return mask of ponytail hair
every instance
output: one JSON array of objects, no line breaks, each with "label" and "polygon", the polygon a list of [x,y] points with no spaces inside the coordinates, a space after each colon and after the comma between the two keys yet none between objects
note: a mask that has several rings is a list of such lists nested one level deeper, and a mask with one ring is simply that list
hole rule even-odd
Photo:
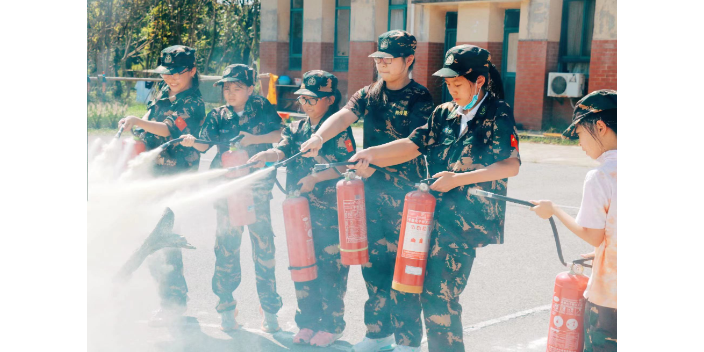
[{"label": "ponytail hair", "polygon": [[196,72],[194,75],[192,79],[192,86],[191,88],[195,89],[199,89],[200,79],[198,72],[196,68]]},{"label": "ponytail hair", "polygon": [[334,94],[335,101],[330,105],[326,113],[328,116],[333,114],[340,110],[340,107],[341,93],[339,89],[335,89]]},{"label": "ponytail hair", "polygon": [[486,91],[492,93],[496,97],[503,100],[505,98],[505,94],[501,77],[496,67],[493,63],[489,62],[489,68],[488,72],[480,72],[476,70],[473,70],[469,73],[463,76],[472,83],[476,83],[477,78],[480,76],[485,76],[486,84],[481,88]]},{"label": "ponytail hair", "polygon": [[501,76],[495,65],[492,63],[490,63],[489,74],[489,91],[493,93],[497,98],[502,100],[505,99],[505,95],[504,88]]}]

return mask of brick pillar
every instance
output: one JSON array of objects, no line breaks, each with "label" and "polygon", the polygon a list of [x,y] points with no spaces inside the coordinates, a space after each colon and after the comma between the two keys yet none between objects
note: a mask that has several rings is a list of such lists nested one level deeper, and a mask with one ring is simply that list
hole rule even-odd
[{"label": "brick pillar", "polygon": [[597,41],[592,41],[590,68],[589,84],[588,89],[589,92],[602,89],[617,89],[617,45],[616,40],[601,40]]},{"label": "brick pillar", "polygon": [[413,79],[420,84],[426,87],[430,92],[436,105],[441,103],[442,95],[442,79],[431,74],[442,68],[444,55],[444,43],[423,42],[419,42],[417,46],[415,57],[415,62],[413,72]]},{"label": "brick pillar", "polygon": [[519,34],[514,105],[514,116],[517,124],[522,124],[524,129],[541,130],[544,120],[549,120],[552,112],[552,102],[547,96],[547,83],[548,73],[556,71],[559,49],[562,7],[562,0],[533,0],[529,2],[521,2],[521,20]]},{"label": "brick pillar", "polygon": [[373,59],[367,56],[371,54],[377,50],[377,42],[358,42],[352,41],[350,44],[350,50],[348,70],[349,73],[348,78],[347,91],[349,96],[350,96],[363,87],[372,83],[375,77],[374,72],[375,68]]},{"label": "brick pillar", "polygon": [[559,42],[539,41],[519,41],[518,48],[518,60],[516,74],[516,88],[514,113],[517,123],[521,123],[525,129],[541,130],[543,118],[549,118],[551,111],[551,105],[546,96],[547,92],[547,81],[548,73],[556,71],[559,46]]},{"label": "brick pillar", "polygon": [[311,70],[323,70],[331,73],[333,69],[333,57],[334,43],[312,43],[304,42],[303,45],[302,72],[304,73]]},{"label": "brick pillar", "polygon": [[[289,43],[285,42],[260,42],[260,64],[259,73],[272,73],[279,76],[288,74]],[[268,79],[261,79],[262,89],[262,95],[265,95],[268,90]]]}]

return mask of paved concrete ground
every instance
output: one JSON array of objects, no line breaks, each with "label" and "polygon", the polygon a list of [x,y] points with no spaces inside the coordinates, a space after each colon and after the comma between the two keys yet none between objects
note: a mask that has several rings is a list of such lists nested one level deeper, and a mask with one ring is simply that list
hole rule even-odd
[{"label": "paved concrete ground", "polygon": [[[195,216],[200,220],[181,227],[181,231],[198,249],[184,252],[185,273],[189,288],[188,324],[178,328],[150,328],[146,322],[158,305],[156,290],[145,267],[141,268],[130,283],[114,296],[115,304],[125,308],[108,316],[101,315],[101,307],[89,307],[89,351],[249,351],[324,350],[319,348],[292,346],[291,337],[298,330],[293,319],[296,307],[294,288],[286,267],[288,262],[281,210],[283,195],[275,189],[272,211],[277,250],[277,285],[284,304],[278,315],[283,331],[273,335],[259,331],[261,321],[255,287],[250,241],[245,233],[242,245],[242,284],[235,294],[239,302],[239,320],[246,329],[229,335],[218,330],[219,318],[214,308],[218,300],[211,290],[211,279],[214,267],[214,210],[208,207]],[[461,297],[465,344],[468,351],[545,351],[550,301],[555,275],[565,270],[559,262],[548,222],[538,218],[525,208],[509,204],[507,212],[505,244],[480,249],[467,287]],[[546,198],[565,206],[568,213],[576,215],[581,197],[582,182],[587,171],[595,164],[577,147],[523,143],[520,148],[523,162],[519,175],[509,181],[509,196],[524,199]],[[367,296],[359,266],[350,269],[345,317],[347,328],[341,340],[328,350],[347,350],[364,336],[363,306]],[[593,249],[568,232],[565,227],[557,223],[566,260],[576,259],[580,253],[588,253]],[[285,176],[282,169],[278,176],[282,182]],[[204,167],[209,162],[207,153],[203,161]],[[105,307],[106,313],[115,307]]]}]

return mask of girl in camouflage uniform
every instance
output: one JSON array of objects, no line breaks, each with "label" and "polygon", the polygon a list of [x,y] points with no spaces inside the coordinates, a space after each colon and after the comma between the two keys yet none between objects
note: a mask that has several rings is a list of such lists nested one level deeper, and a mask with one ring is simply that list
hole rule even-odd
[{"label": "girl in camouflage uniform", "polygon": [[[256,77],[254,69],[240,63],[226,67],[222,79],[214,84],[223,86],[223,94],[227,104],[212,110],[207,116],[200,132],[200,138],[209,141],[226,142],[239,135],[245,136],[239,143],[250,156],[270,148],[272,144],[280,140],[283,123],[273,106],[264,97],[252,94]],[[268,333],[280,330],[276,314],[282,306],[281,298],[276,290],[275,269],[275,254],[274,235],[271,223],[270,202],[276,173],[271,173],[253,186],[256,222],[247,226],[252,244],[257,290],[264,317],[261,328]],[[221,328],[226,331],[237,330],[240,326],[235,319],[237,302],[233,297],[233,293],[241,283],[240,248],[244,227],[232,227],[230,223],[226,200],[222,199],[215,202],[217,222],[215,250],[216,260],[212,286],[213,292],[220,298],[216,310],[221,316]],[[222,168],[221,157],[228,147],[219,143],[217,153],[211,164],[211,168]],[[194,143],[195,137],[189,136],[184,140],[183,145],[192,145],[203,153],[209,149],[209,145]]]},{"label": "girl in camouflage uniform", "polygon": [[[180,45],[174,45],[163,50],[159,59],[159,66],[152,72],[161,74],[164,81],[159,84],[154,97],[147,105],[148,111],[141,119],[132,115],[118,121],[118,127],[128,129],[137,126],[134,133],[145,142],[146,150],[152,150],[170,140],[186,135],[198,133],[205,116],[205,106],[199,90],[199,80],[195,65],[195,49]],[[180,249],[163,249],[149,259],[150,271],[158,282],[162,308],[151,322],[156,324],[167,323],[185,312],[188,291],[183,272],[182,254]],[[176,143],[162,150],[156,159],[153,170],[154,174],[158,176],[197,171],[201,155],[191,147]]]},{"label": "girl in camouflage uniform", "polygon": [[[362,271],[369,297],[365,305],[365,324],[367,328],[365,339],[354,346],[355,351],[375,351],[393,349],[395,341],[400,346],[419,346],[422,338],[422,324],[419,316],[413,317],[406,314],[410,307],[419,305],[421,297],[417,294],[403,293],[391,289],[392,280],[402,216],[404,196],[412,189],[403,180],[414,183],[425,177],[425,169],[422,158],[413,158],[385,171],[398,175],[399,179],[392,179],[382,174],[367,170],[357,174],[366,178],[365,187],[369,263],[362,265]],[[364,138],[364,149],[407,137],[416,128],[425,124],[433,106],[432,98],[427,88],[408,78],[415,59],[416,38],[409,33],[398,29],[379,35],[378,51],[369,55],[374,59],[380,80],[357,91],[350,99],[346,106],[327,120],[312,137],[301,146],[302,151],[312,151],[307,155],[315,155],[325,142],[345,130],[358,119],[363,118]]]},{"label": "girl in camouflage uniform", "polygon": [[[426,125],[418,128],[407,138],[358,152],[350,161],[359,161],[355,167],[365,169],[370,163],[385,166],[399,161],[388,161],[394,158],[405,160],[424,154],[428,156],[431,174],[435,181],[430,188],[436,192],[435,227],[431,234],[429,252],[422,297],[422,307],[430,351],[464,351],[460,296],[466,285],[476,253],[476,248],[491,244],[503,243],[505,203],[489,201],[470,195],[469,190],[473,188],[506,195],[507,178],[517,175],[520,164],[517,134],[511,108],[503,100],[503,87],[499,73],[491,62],[491,56],[487,50],[472,45],[459,45],[447,51],[443,68],[433,74],[443,78],[454,101],[442,104],[435,108]],[[408,314],[420,317],[421,305]]]},{"label": "girl in camouflage uniform", "polygon": [[[319,156],[315,158],[297,158],[287,165],[286,187],[290,195],[297,189],[309,199],[314,245],[318,271],[317,279],[306,282],[295,282],[296,294],[298,304],[295,319],[300,330],[293,338],[294,343],[325,347],[340,338],[345,327],[344,314],[344,298],[346,290],[349,267],[342,264],[340,259],[337,210],[336,184],[340,176],[332,169],[317,173],[312,172],[315,164],[348,160],[355,152],[355,143],[351,128],[349,126],[346,130],[324,144]],[[302,120],[292,122],[283,132],[281,141],[276,148],[256,154],[250,161],[274,162],[292,157],[300,147],[331,115],[339,110],[340,93],[337,89],[337,78],[328,72],[317,70],[304,73],[302,88],[294,93],[299,95],[298,101],[308,117]]]}]

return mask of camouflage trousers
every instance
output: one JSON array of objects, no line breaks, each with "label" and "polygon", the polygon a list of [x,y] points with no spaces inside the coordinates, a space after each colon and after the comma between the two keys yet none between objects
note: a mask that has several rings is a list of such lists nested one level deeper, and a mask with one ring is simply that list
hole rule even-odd
[{"label": "camouflage trousers", "polygon": [[148,257],[148,266],[151,274],[156,280],[158,284],[158,290],[161,301],[161,308],[168,309],[180,306],[185,306],[188,299],[187,294],[188,290],[183,272],[183,262],[181,249],[168,248],[160,250]]},{"label": "camouflage trousers", "polygon": [[462,309],[459,298],[466,286],[476,254],[475,248],[463,249],[459,248],[455,243],[444,243],[434,236],[430,246],[422,297],[422,305],[429,351],[465,351],[463,340],[463,328],[461,319]]},{"label": "camouflage trousers", "polygon": [[[215,205],[217,222],[215,246],[214,248],[216,259],[214,275],[212,279],[212,290],[219,298],[219,304],[215,307],[218,313],[236,309],[236,301],[232,295],[241,282],[240,248],[244,227],[232,227],[230,223],[226,201],[220,200]],[[270,202],[266,201],[255,205],[255,210],[257,221],[248,227],[255,270],[257,292],[263,312],[276,313],[282,307],[282,300],[276,290],[275,269],[275,252],[274,235],[271,223]]]},{"label": "camouflage trousers", "polygon": [[608,352],[617,351],[617,309],[600,306],[587,301],[585,309],[584,325],[585,327],[584,352]]},{"label": "camouflage trousers", "polygon": [[369,263],[362,265],[362,272],[369,297],[365,303],[364,310],[364,321],[367,329],[366,337],[374,339],[382,338],[395,334],[396,343],[400,345],[418,347],[422,339],[422,331],[420,294],[415,294],[396,291],[391,289],[398,245],[405,193],[401,192],[385,192],[369,187],[365,187],[367,224],[367,232],[369,247]]},{"label": "camouflage trousers", "polygon": [[344,320],[344,297],[346,293],[349,267],[341,263],[339,247],[339,232],[336,209],[317,209],[311,205],[312,228],[317,268],[317,278],[311,281],[294,283],[298,305],[295,317],[296,323],[300,329],[306,328],[316,331],[324,331],[338,335],[344,331],[346,324]]}]

